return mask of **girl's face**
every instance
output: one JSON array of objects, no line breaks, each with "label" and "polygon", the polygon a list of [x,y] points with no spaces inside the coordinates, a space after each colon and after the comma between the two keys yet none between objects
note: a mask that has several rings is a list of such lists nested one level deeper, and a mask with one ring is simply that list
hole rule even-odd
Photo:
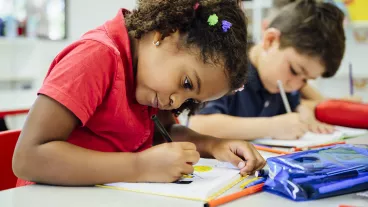
[{"label": "girl's face", "polygon": [[170,110],[179,108],[185,101],[191,99],[197,102],[203,102],[217,99],[228,93],[230,89],[228,84],[228,80],[224,67],[208,63],[204,64],[199,54],[199,49],[195,49],[179,48],[180,34],[177,32],[160,41],[159,47],[153,44],[156,39],[157,33],[151,32],[146,35],[136,43],[137,50],[135,53],[137,57],[137,79],[136,98],[139,104],[150,106],[164,110]]}]

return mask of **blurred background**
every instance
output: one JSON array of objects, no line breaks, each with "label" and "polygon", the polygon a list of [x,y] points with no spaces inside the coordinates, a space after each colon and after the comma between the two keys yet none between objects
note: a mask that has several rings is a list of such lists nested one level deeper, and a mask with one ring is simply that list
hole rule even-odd
[{"label": "blurred background", "polygon": [[[0,0],[0,120],[4,111],[13,111],[26,110],[30,108],[35,100],[37,91],[40,87],[50,64],[56,55],[66,46],[76,40],[85,32],[102,24],[116,15],[119,8],[134,9],[136,0],[110,0],[106,1],[96,0]],[[336,0],[335,2],[347,13],[346,23],[347,49],[343,63],[337,75],[331,79],[318,79],[311,84],[315,86],[326,96],[333,97],[340,97],[349,95],[349,74],[348,65],[352,62],[355,90],[356,94],[368,102],[368,70],[366,66],[368,62],[368,12],[363,10],[368,6],[367,0],[348,0],[352,1],[360,1],[360,5],[347,6],[346,0]],[[252,39],[256,42],[260,40],[262,33],[262,22],[272,9],[273,0],[254,0],[252,1],[243,1],[243,6],[249,19],[249,29]],[[12,129],[21,128],[25,120],[25,114],[5,116],[5,121],[8,128]]]}]

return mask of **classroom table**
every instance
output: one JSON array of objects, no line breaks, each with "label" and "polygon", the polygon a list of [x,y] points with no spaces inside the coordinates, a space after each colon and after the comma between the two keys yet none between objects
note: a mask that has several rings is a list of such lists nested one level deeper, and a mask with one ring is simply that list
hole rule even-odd
[{"label": "classroom table", "polygon": [[[138,207],[157,206],[171,206],[175,207],[188,206],[199,207],[203,206],[203,202],[194,201],[144,194],[96,187],[60,187],[52,186],[34,185],[24,187],[16,188],[0,192],[0,206],[3,207],[58,207],[75,206],[80,207],[84,206],[93,207],[112,207],[133,206]],[[360,198],[353,194],[339,196],[312,201],[304,202],[295,202],[266,192],[262,192],[257,194],[242,198],[227,204],[224,207],[274,207],[337,207],[342,204],[360,207],[368,207],[368,200]],[[362,144],[368,144],[368,136],[363,136],[348,141],[349,143]],[[240,190],[239,184],[231,189],[228,193],[235,192]],[[267,153],[261,153],[265,157],[269,157],[274,155]]]}]

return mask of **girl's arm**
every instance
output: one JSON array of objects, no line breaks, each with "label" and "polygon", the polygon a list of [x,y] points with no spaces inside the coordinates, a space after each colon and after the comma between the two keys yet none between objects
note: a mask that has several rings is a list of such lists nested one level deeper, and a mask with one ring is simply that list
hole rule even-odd
[{"label": "girl's arm", "polygon": [[76,146],[65,141],[73,130],[79,125],[79,119],[66,108],[54,100],[44,95],[39,95],[29,114],[19,139],[14,153],[13,162],[13,169],[16,175],[23,179],[40,183],[60,185],[90,185],[108,183],[122,181],[137,181],[138,178],[137,153],[106,153],[89,150]]}]

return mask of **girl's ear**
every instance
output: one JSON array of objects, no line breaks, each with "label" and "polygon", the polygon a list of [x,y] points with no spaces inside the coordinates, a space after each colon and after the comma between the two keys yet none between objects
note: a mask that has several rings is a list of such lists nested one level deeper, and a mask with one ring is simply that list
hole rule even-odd
[{"label": "girl's ear", "polygon": [[179,42],[180,40],[180,34],[178,30],[174,31],[176,32],[170,34],[169,36],[163,37],[162,33],[161,33],[157,31],[154,32],[153,39],[153,44],[157,46],[159,46],[163,41],[168,40],[174,42]]},{"label": "girl's ear", "polygon": [[157,46],[159,46],[161,42],[162,38],[162,34],[160,32],[156,31],[155,31],[153,39],[153,44]]}]

